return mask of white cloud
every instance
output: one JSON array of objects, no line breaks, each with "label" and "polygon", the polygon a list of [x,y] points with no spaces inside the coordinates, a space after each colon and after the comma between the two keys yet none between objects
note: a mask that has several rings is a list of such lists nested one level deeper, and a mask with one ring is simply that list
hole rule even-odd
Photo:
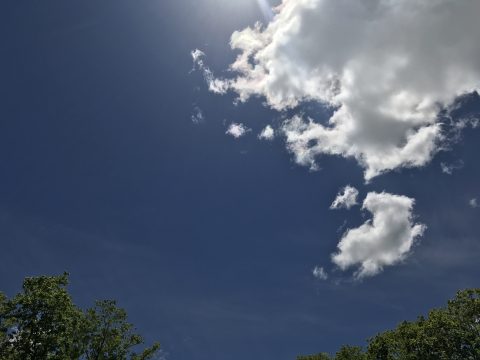
[{"label": "white cloud", "polygon": [[275,136],[275,132],[273,128],[269,125],[267,125],[261,132],[258,136],[259,139],[264,140],[273,140]]},{"label": "white cloud", "polygon": [[469,200],[469,205],[473,208],[478,208],[480,206],[478,202],[477,198],[471,198],[473,199]]},{"label": "white cloud", "polygon": [[456,121],[454,125],[456,130],[459,132],[463,130],[468,127],[474,128],[474,129],[478,127],[480,122],[480,120],[477,116],[479,115],[475,116],[472,116],[464,118],[462,118]]},{"label": "white cloud", "polygon": [[326,271],[325,271],[323,267],[319,267],[317,266],[313,269],[312,273],[315,278],[321,280],[326,280],[328,279],[328,275]]},{"label": "white cloud", "polygon": [[208,85],[210,91],[219,94],[225,94],[227,90],[227,87],[224,81],[215,78],[212,72],[208,66],[206,66],[204,60],[206,55],[202,50],[196,49],[191,52],[193,63],[193,70],[199,69],[203,74],[205,81]]},{"label": "white cloud", "polygon": [[333,202],[330,207],[330,209],[337,209],[344,208],[349,209],[355,205],[357,205],[357,198],[359,193],[357,189],[351,186],[347,185],[347,186],[343,188],[341,192],[338,193],[336,198]]},{"label": "white cloud", "polygon": [[458,161],[449,164],[443,162],[440,164],[442,172],[448,175],[452,175],[455,170],[459,170],[463,168],[464,167],[464,163],[462,160],[458,160]]},{"label": "white cloud", "polygon": [[[475,114],[460,118],[453,119],[449,116],[446,118],[449,120],[448,127],[448,142],[445,142],[445,149],[448,150],[451,148],[451,144],[454,144],[461,141],[463,137],[464,132],[469,129],[475,129],[479,126],[480,120],[479,114]],[[459,101],[459,108],[463,105],[461,101]],[[454,111],[458,109],[455,107]]]},{"label": "white cloud", "polygon": [[202,60],[206,55],[204,52],[198,49],[196,49],[192,51],[191,52],[192,59],[194,63],[194,66],[200,62],[202,62],[202,67],[203,65],[203,60]]},{"label": "white cloud", "polygon": [[232,136],[237,139],[243,136],[248,132],[252,130],[248,128],[243,124],[241,123],[233,123],[231,124],[230,124],[226,132],[226,134]]},{"label": "white cloud", "polygon": [[270,107],[279,110],[295,107],[304,101],[317,101],[335,110],[327,124],[321,124],[297,115],[285,123],[284,128],[288,146],[299,163],[315,168],[317,154],[331,154],[355,158],[365,169],[365,178],[368,180],[384,172],[403,167],[420,167],[428,163],[444,139],[437,116],[441,107],[448,106],[460,95],[480,88],[480,21],[480,0],[436,0],[283,0],[271,22],[265,27],[258,25],[233,33],[230,45],[240,53],[230,69],[237,75],[229,79],[214,79],[208,67],[206,79],[212,91],[223,93],[229,90],[236,92],[240,102],[256,95],[264,96]]},{"label": "white cloud", "polygon": [[360,266],[355,274],[356,278],[361,278],[375,275],[381,272],[385,266],[393,265],[405,259],[417,238],[422,235],[426,227],[421,224],[414,224],[412,212],[414,203],[414,199],[402,196],[385,193],[372,193],[368,194],[363,204],[363,209],[367,210],[372,213],[373,219],[367,221],[358,228],[348,230],[343,236],[338,245],[338,252],[332,255],[332,261],[344,271],[353,266]]}]

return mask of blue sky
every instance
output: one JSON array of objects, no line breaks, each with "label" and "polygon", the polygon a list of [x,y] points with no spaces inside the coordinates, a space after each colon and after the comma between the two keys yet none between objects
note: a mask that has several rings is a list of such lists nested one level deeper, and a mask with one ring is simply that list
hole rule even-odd
[{"label": "blue sky", "polygon": [[[131,320],[148,341],[160,340],[168,360],[294,359],[299,353],[333,352],[344,343],[363,344],[368,337],[443,304],[461,288],[478,287],[480,243],[479,209],[473,199],[480,199],[479,130],[474,125],[480,111],[480,99],[472,91],[479,88],[480,68],[476,55],[478,25],[469,23],[472,9],[443,0],[430,18],[414,6],[416,42],[394,37],[388,46],[380,35],[403,25],[386,21],[392,13],[402,20],[402,9],[374,8],[375,1],[351,10],[359,21],[341,23],[352,14],[344,11],[349,2],[304,1],[312,6],[310,13],[288,0],[272,19],[263,2],[206,0],[6,1],[0,14],[2,54],[0,61],[0,163],[2,171],[0,193],[0,290],[14,295],[25,276],[70,272],[73,298],[83,307],[97,299],[114,298],[127,309]],[[347,184],[358,189],[357,206],[331,210],[332,202]],[[329,133],[329,119],[342,108],[350,112],[338,115],[337,125],[347,122],[366,131]],[[254,55],[245,64],[257,63],[259,71],[227,71],[241,54]],[[402,150],[422,128],[435,134],[435,141],[426,140],[412,151]],[[387,227],[371,226],[373,204],[360,206],[373,193],[379,195],[376,219],[384,219]],[[369,32],[362,19],[374,16],[383,32]],[[247,131],[237,138],[226,133],[232,124],[242,124]],[[276,132],[272,140],[258,140],[259,133],[268,125]],[[443,15],[456,16],[452,32],[444,29]],[[235,30],[243,48],[232,51],[229,42]],[[287,28],[289,16],[296,16],[300,31]],[[322,267],[329,279],[315,278],[313,268]],[[209,83],[215,79],[226,91],[209,91]],[[192,62],[191,51],[202,50],[201,64]],[[286,41],[278,43],[278,34],[284,32]],[[201,110],[202,122],[191,120]],[[411,230],[417,225],[422,228],[416,236]],[[313,86],[325,82],[328,89]],[[264,28],[252,27],[259,20]],[[325,65],[325,73],[314,72]],[[331,254],[343,255],[335,261]]]}]

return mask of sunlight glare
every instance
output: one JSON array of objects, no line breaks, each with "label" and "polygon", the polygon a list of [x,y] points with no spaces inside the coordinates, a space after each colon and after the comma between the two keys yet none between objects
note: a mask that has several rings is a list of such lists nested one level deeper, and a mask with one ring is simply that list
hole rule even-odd
[{"label": "sunlight glare", "polygon": [[266,20],[269,22],[274,18],[274,14],[272,9],[269,3],[268,4],[268,0],[257,0],[257,2]]}]

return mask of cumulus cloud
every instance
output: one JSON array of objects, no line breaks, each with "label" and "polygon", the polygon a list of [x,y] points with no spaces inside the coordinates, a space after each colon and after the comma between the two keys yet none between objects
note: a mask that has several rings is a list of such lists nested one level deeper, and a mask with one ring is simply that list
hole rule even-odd
[{"label": "cumulus cloud", "polygon": [[473,198],[469,200],[469,205],[473,208],[478,208],[479,206],[479,204],[477,198]]},{"label": "cumulus cloud", "polygon": [[438,116],[440,109],[453,103],[458,96],[479,89],[480,79],[480,43],[476,39],[480,37],[480,1],[436,0],[283,0],[271,22],[265,28],[259,24],[234,33],[231,37],[231,47],[240,53],[230,68],[236,75],[228,79],[216,79],[202,61],[203,53],[191,54],[204,73],[211,90],[220,94],[230,90],[238,94],[238,101],[246,101],[252,96],[263,96],[270,107],[279,110],[293,108],[305,101],[320,102],[334,111],[326,123],[298,115],[283,124],[288,146],[299,163],[313,167],[319,154],[329,154],[355,158],[364,169],[366,181],[393,168],[425,166],[431,159],[444,139]]},{"label": "cumulus cloud", "polygon": [[226,134],[238,139],[239,138],[243,136],[248,132],[252,130],[248,128],[243,124],[241,123],[233,123],[231,124],[230,124],[226,132]]},{"label": "cumulus cloud", "polygon": [[351,186],[348,185],[342,189],[341,192],[338,193],[336,198],[333,202],[330,207],[330,209],[337,209],[344,208],[349,209],[355,205],[357,205],[357,198],[359,193],[357,189]]},{"label": "cumulus cloud", "polygon": [[275,136],[275,132],[273,128],[269,125],[267,125],[261,132],[258,136],[259,139],[264,140],[273,140]]},{"label": "cumulus cloud", "polygon": [[328,275],[326,271],[325,271],[323,267],[316,266],[312,271],[313,276],[317,279],[322,280],[326,280],[328,279]]},{"label": "cumulus cloud", "polygon": [[402,196],[385,193],[370,192],[363,203],[363,208],[373,214],[373,219],[367,221],[360,227],[348,230],[343,236],[338,245],[338,252],[332,255],[332,260],[341,270],[346,270],[354,266],[359,266],[354,277],[361,278],[376,275],[382,271],[385,266],[393,265],[405,259],[409,253],[416,239],[422,235],[426,227],[421,224],[414,224],[412,212],[414,204],[414,199]]}]

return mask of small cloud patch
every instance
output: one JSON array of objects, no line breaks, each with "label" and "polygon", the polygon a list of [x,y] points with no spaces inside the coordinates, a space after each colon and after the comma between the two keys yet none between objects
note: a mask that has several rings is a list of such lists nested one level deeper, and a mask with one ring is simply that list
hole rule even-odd
[{"label": "small cloud patch", "polygon": [[462,169],[464,166],[464,162],[461,160],[456,161],[456,162],[449,164],[443,162],[440,164],[442,172],[448,175],[452,175],[454,171]]},{"label": "small cloud patch", "polygon": [[233,123],[231,124],[230,124],[226,132],[226,134],[231,136],[237,139],[243,136],[250,131],[252,130],[248,128],[243,124],[241,123]]},{"label": "small cloud patch", "polygon": [[262,140],[266,140],[270,141],[274,139],[275,135],[275,132],[273,128],[269,125],[267,125],[261,132],[258,136],[259,139]]},{"label": "small cloud patch", "polygon": [[338,193],[336,198],[332,204],[331,203],[330,209],[337,209],[344,208],[349,209],[354,206],[358,204],[357,202],[357,198],[359,193],[357,189],[351,186],[348,185],[345,187]]},{"label": "small cloud patch", "polygon": [[197,106],[194,106],[191,117],[191,121],[195,124],[200,124],[204,122],[205,120],[205,116],[201,108]]},{"label": "small cloud patch", "polygon": [[319,280],[326,280],[328,279],[328,275],[326,271],[325,271],[323,267],[316,266],[313,270],[312,273],[315,278]]},{"label": "small cloud patch", "polygon": [[204,79],[208,86],[209,90],[214,93],[221,94],[225,94],[227,90],[227,86],[221,81],[215,78],[212,71],[210,69],[205,63],[204,59],[206,58],[206,54],[202,51],[198,49],[194,49],[196,50],[191,51],[191,55],[193,62],[193,66],[192,71],[199,70],[203,75]]},{"label": "small cloud patch", "polygon": [[480,206],[477,198],[473,198],[469,200],[469,203],[470,207],[474,208],[478,208]]}]

